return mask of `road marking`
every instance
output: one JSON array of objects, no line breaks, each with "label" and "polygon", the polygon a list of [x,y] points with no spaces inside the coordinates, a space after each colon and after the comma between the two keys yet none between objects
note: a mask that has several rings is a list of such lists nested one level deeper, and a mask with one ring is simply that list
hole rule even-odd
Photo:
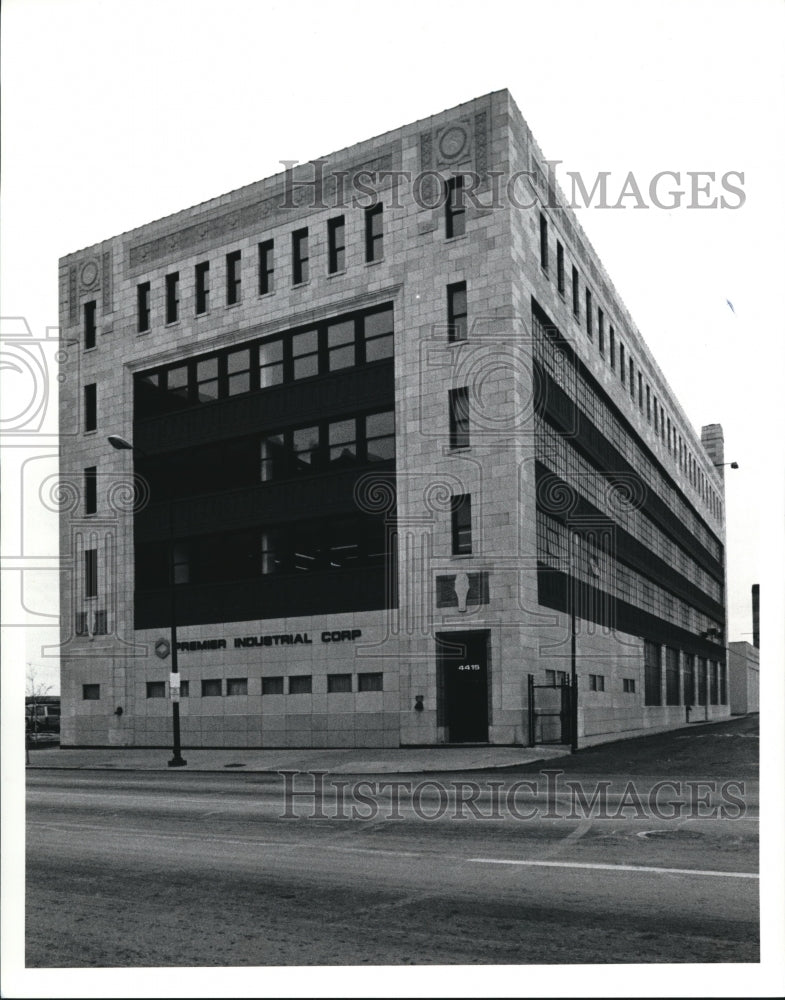
[{"label": "road marking", "polygon": [[473,863],[541,867],[552,867],[578,869],[603,870],[625,872],[639,872],[661,874],[676,874],[753,879],[759,879],[759,873],[715,871],[715,870],[684,869],[596,863],[587,863],[535,860],[474,858],[470,858],[466,861]]}]

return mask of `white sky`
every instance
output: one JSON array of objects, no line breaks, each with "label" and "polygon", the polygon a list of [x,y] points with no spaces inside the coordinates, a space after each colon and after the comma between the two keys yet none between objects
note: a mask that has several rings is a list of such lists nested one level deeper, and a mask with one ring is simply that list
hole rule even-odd
[{"label": "white sky", "polygon": [[[686,171],[744,171],[745,205],[734,211],[679,209],[579,210],[581,222],[695,428],[718,421],[725,428],[726,458],[742,466],[727,473],[729,638],[751,640],[750,585],[762,582],[763,633],[782,643],[783,426],[782,422],[785,129],[785,5],[779,0],[659,0],[652,2],[402,2],[391,4],[174,0],[7,0],[2,5],[3,163],[1,315],[25,317],[36,338],[58,322],[58,257],[281,170],[281,160],[309,160],[503,87],[510,90],[546,156],[590,181],[599,170],[611,171],[610,191],[632,170],[644,191],[653,175],[662,170]],[[42,513],[36,468],[55,473],[53,437],[42,437],[33,450],[5,448],[3,552],[51,567],[57,550],[55,519]],[[32,661],[41,680],[57,688],[56,662],[41,655],[41,646],[57,639],[52,573],[23,562],[3,575],[5,642],[18,680],[22,661]],[[56,406],[50,406],[45,430],[56,432]],[[40,626],[22,637],[24,621]]]}]

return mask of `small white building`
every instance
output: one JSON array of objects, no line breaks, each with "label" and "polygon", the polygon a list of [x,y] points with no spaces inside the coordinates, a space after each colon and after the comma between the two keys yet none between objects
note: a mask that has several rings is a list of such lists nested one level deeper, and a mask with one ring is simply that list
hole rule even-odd
[{"label": "small white building", "polygon": [[728,666],[729,670],[730,704],[731,715],[758,713],[760,709],[759,690],[760,649],[746,641],[729,642]]}]

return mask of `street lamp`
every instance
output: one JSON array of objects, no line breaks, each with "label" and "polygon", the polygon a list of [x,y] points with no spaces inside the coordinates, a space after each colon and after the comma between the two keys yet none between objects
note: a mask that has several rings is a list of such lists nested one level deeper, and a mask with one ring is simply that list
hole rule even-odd
[{"label": "street lamp", "polygon": [[[171,489],[167,498],[168,512],[169,542],[169,571],[171,668],[172,680],[176,679],[176,684],[170,683],[172,698],[173,756],[168,762],[169,767],[184,767],[187,763],[181,754],[179,703],[179,684],[176,624],[176,584],[175,577],[173,499]],[[130,442],[118,435],[109,435],[108,443],[117,450],[135,452],[144,455],[143,451],[137,448]]]},{"label": "street lamp", "polygon": [[734,462],[720,463],[713,463],[714,466],[720,468],[727,466],[730,466],[730,468],[735,470],[739,468],[738,462],[732,461]]}]

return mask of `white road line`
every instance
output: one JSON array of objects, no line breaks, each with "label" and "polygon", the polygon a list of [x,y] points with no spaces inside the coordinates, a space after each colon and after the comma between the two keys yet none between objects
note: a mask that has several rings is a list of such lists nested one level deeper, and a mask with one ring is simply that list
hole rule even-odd
[{"label": "white road line", "polygon": [[467,862],[474,863],[524,866],[617,871],[622,872],[642,872],[646,873],[696,875],[733,878],[759,879],[759,873],[715,871],[717,870],[684,869],[596,863],[588,863],[508,859],[474,858],[468,858]]}]

